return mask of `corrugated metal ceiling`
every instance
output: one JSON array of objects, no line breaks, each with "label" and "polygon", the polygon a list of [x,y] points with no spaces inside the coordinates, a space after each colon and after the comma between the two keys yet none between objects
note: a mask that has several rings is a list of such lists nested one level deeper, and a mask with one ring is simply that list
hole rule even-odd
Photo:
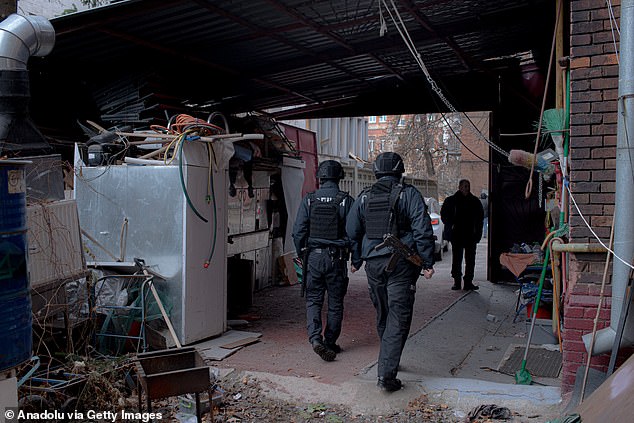
[{"label": "corrugated metal ceiling", "polygon": [[[49,122],[86,118],[98,108],[88,104],[95,91],[118,81],[134,78],[160,98],[159,109],[187,104],[209,105],[227,112],[263,110],[273,107],[302,106],[299,110],[286,115],[364,115],[438,111],[438,99],[433,97],[423,74],[395,28],[385,5],[395,5],[430,73],[461,110],[490,109],[501,73],[516,71],[517,61],[493,61],[489,59],[532,51],[536,58],[548,57],[556,2],[545,0],[400,0],[314,1],[294,0],[184,0],[175,1],[133,0],[54,19],[57,36],[56,46],[48,57],[31,61],[33,105],[41,120]],[[381,18],[387,23],[387,34],[380,36]]]}]

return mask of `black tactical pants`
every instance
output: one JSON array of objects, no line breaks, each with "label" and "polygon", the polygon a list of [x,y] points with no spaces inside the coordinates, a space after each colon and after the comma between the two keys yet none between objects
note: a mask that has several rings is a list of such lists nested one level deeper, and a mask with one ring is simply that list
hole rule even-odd
[{"label": "black tactical pants", "polygon": [[452,264],[451,275],[455,281],[460,281],[463,275],[462,269],[463,253],[464,255],[465,266],[464,277],[464,282],[467,284],[471,284],[474,278],[475,262],[477,243],[472,241],[465,241],[457,239],[452,241]]},{"label": "black tactical pants", "polygon": [[416,282],[422,269],[401,258],[397,263],[395,269],[388,274],[385,269],[389,257],[376,257],[367,259],[365,270],[368,278],[370,296],[376,310],[376,320],[377,330],[380,341],[380,350],[378,362],[378,376],[388,379],[392,379],[396,377],[401,356],[411,325],[416,289]]},{"label": "black tactical pants", "polygon": [[[348,283],[346,261],[339,258],[336,249],[332,252],[327,248],[312,248],[308,256],[307,265],[306,289],[305,293],[306,297],[307,325],[308,336],[311,343],[318,341],[324,341],[328,344],[335,344],[341,332],[344,306],[344,298],[347,291]],[[328,306],[326,326],[322,339],[322,310],[326,292],[328,293]]]}]

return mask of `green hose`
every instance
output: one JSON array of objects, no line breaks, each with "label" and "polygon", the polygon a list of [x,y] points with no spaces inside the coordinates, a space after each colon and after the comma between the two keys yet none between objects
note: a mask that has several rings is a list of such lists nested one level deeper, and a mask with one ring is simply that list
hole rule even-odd
[{"label": "green hose", "polygon": [[193,204],[188,194],[186,186],[184,181],[183,170],[183,156],[182,152],[184,143],[186,139],[186,136],[179,145],[178,155],[179,157],[179,169],[180,181],[183,192],[187,203],[192,210],[195,214],[199,218],[206,223],[209,221],[203,217],[198,211]]},{"label": "green hose", "polygon": [[[179,161],[179,173],[181,186],[188,205],[198,218],[199,217],[203,222],[208,223],[208,220],[202,216],[193,204],[188,194],[184,180],[183,169],[183,156],[182,152],[184,143],[188,138],[184,138],[182,142],[180,143],[178,151]],[[212,245],[210,254],[204,264],[204,268],[208,268],[215,252],[215,248],[217,239],[217,209],[215,191],[213,176],[213,171],[210,176],[211,180],[211,198],[213,205],[213,234]],[[210,159],[209,166],[212,166]],[[213,148],[212,146],[207,148]]]}]

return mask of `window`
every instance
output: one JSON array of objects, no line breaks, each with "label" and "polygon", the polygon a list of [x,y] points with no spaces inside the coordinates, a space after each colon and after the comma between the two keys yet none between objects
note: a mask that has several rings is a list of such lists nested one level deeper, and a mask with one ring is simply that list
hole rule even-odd
[{"label": "window", "polygon": [[381,122],[382,123],[387,122],[387,115],[382,115],[381,117],[380,115],[379,122]]},{"label": "window", "polygon": [[369,123],[376,123],[376,116],[369,116],[369,120],[368,118]]},{"label": "window", "polygon": [[398,122],[398,126],[405,126],[405,119],[402,117],[400,117]]}]

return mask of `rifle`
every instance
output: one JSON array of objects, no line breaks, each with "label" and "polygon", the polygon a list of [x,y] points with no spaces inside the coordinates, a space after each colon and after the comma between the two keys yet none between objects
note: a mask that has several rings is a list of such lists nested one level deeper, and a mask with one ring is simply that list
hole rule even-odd
[{"label": "rifle", "polygon": [[302,280],[300,292],[300,297],[305,297],[306,286],[307,274],[308,265],[307,262],[309,250],[308,246],[301,249],[301,258],[302,266],[301,264],[302,272]]},{"label": "rifle", "polygon": [[405,244],[398,238],[392,234],[388,233],[383,236],[383,242],[374,247],[375,250],[380,250],[386,247],[390,248],[392,255],[390,258],[386,267],[386,271],[389,272],[393,271],[397,261],[401,257],[409,261],[419,267],[423,267],[423,260],[414,250]]}]

